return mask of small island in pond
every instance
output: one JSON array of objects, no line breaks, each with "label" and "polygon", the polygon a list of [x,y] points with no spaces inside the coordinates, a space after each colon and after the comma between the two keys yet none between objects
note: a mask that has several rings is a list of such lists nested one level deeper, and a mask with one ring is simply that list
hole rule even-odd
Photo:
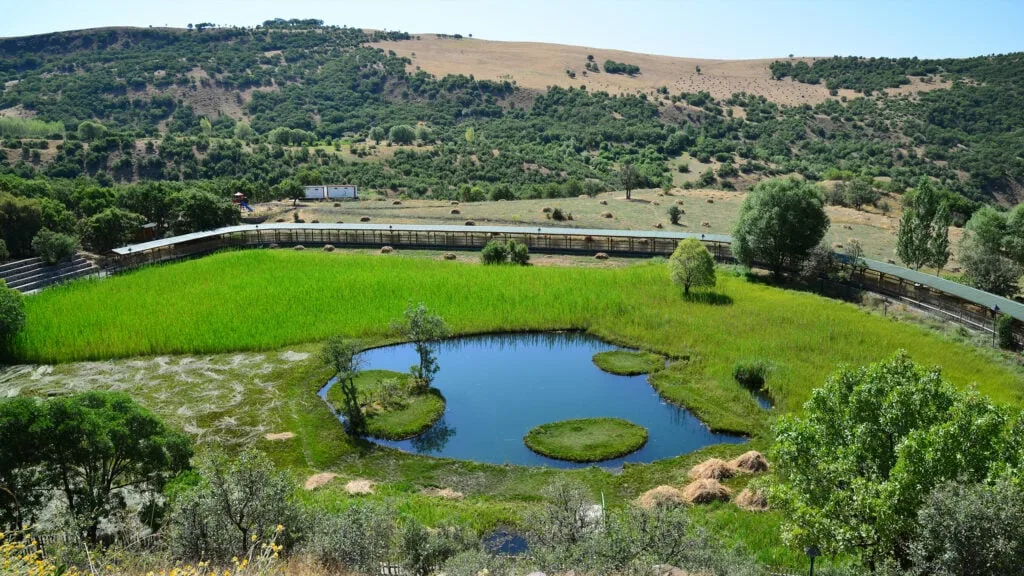
[{"label": "small island in pond", "polygon": [[620,418],[586,418],[561,421],[540,425],[530,430],[523,439],[529,449],[541,455],[556,459],[577,462],[598,462],[621,457],[637,451],[647,443],[648,433],[645,428]]}]

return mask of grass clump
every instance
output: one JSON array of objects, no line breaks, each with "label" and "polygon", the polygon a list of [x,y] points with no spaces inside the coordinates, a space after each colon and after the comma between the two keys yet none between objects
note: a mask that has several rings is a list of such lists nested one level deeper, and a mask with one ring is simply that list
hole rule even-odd
[{"label": "grass clump", "polygon": [[538,426],[530,430],[524,438],[525,445],[534,452],[551,458],[576,462],[597,462],[621,457],[636,451],[646,444],[648,437],[647,429],[626,420],[617,418],[587,418],[555,422]]},{"label": "grass clump", "polygon": [[771,370],[771,366],[768,362],[759,359],[750,361],[743,361],[736,364],[733,370],[733,376],[736,381],[746,388],[755,392],[763,390],[769,374]]},{"label": "grass clump", "polygon": [[[414,437],[427,430],[443,416],[446,406],[445,399],[439,391],[433,388],[422,390],[413,385],[410,375],[386,370],[369,370],[358,373],[354,379],[359,405],[365,420],[365,433],[371,437],[398,440]],[[327,395],[328,402],[336,408],[343,407],[345,400],[341,386],[332,386]]]},{"label": "grass clump", "polygon": [[652,373],[665,367],[665,357],[650,352],[622,350],[614,350],[598,353],[593,356],[593,362],[603,371],[614,374],[629,376]]}]

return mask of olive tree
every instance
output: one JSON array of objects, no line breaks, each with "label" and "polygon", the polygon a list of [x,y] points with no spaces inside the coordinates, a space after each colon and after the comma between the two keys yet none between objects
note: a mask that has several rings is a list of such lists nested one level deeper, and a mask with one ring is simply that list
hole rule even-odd
[{"label": "olive tree", "polygon": [[980,482],[1006,463],[1012,445],[1006,412],[973,390],[962,392],[943,379],[937,369],[927,369],[913,362],[903,351],[889,359],[861,368],[842,367],[820,388],[814,390],[801,415],[782,416],[775,426],[776,440],[772,454],[776,480],[769,488],[769,502],[784,514],[783,538],[792,545],[817,545],[827,554],[859,554],[869,566],[891,558],[905,567],[909,564],[909,545],[916,534],[918,515],[930,491],[944,481]]},{"label": "olive tree", "polygon": [[416,132],[411,126],[405,125],[396,125],[391,128],[389,132],[389,138],[392,143],[403,144],[409,144],[413,142],[416,136]]},{"label": "olive tree", "polygon": [[823,238],[829,226],[829,219],[824,209],[822,195],[817,187],[807,181],[791,178],[765,180],[756,185],[747,196],[740,209],[739,220],[734,231],[734,250],[738,259],[748,267],[763,262],[777,278],[785,270],[798,267],[808,254]]},{"label": "olive tree", "polygon": [[713,257],[701,241],[693,238],[681,240],[669,259],[668,264],[671,279],[675,284],[683,287],[684,294],[689,295],[691,287],[700,288],[710,288],[715,286],[716,280]]}]

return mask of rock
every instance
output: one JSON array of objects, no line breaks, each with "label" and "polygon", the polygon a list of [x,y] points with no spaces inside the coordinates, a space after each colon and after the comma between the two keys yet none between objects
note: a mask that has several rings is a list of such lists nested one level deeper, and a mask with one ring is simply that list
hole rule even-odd
[{"label": "rock", "polygon": [[279,244],[275,243],[271,243],[268,247],[271,249],[276,249],[280,248]]}]

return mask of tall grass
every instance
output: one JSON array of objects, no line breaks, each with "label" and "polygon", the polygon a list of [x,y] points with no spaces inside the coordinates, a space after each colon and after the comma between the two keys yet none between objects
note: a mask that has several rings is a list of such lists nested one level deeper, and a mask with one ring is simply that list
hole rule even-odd
[{"label": "tall grass", "polygon": [[1024,406],[1024,387],[1018,374],[974,349],[942,339],[924,329],[879,317],[851,305],[808,294],[765,286],[732,277],[720,278],[719,291],[733,300],[731,304],[715,305],[684,300],[661,265],[653,264],[614,269],[554,267],[488,267],[415,258],[280,251],[225,252],[205,258],[142,270],[119,277],[73,283],[26,298],[27,328],[13,343],[13,355],[18,361],[57,362],[142,355],[274,349],[339,334],[372,339],[386,338],[388,328],[409,302],[426,302],[458,333],[583,328],[603,337],[673,356],[694,356],[707,386],[734,386],[732,370],[738,362],[759,357],[775,367],[767,384],[780,409],[796,409],[839,363],[859,365],[879,360],[904,347],[919,362],[942,366],[947,377],[962,386],[976,381],[980,390],[1001,401]]},{"label": "tall grass", "polygon": [[65,125],[61,122],[46,122],[41,120],[10,117],[0,117],[0,137],[23,138],[47,138],[54,135],[63,135],[65,132]]}]

